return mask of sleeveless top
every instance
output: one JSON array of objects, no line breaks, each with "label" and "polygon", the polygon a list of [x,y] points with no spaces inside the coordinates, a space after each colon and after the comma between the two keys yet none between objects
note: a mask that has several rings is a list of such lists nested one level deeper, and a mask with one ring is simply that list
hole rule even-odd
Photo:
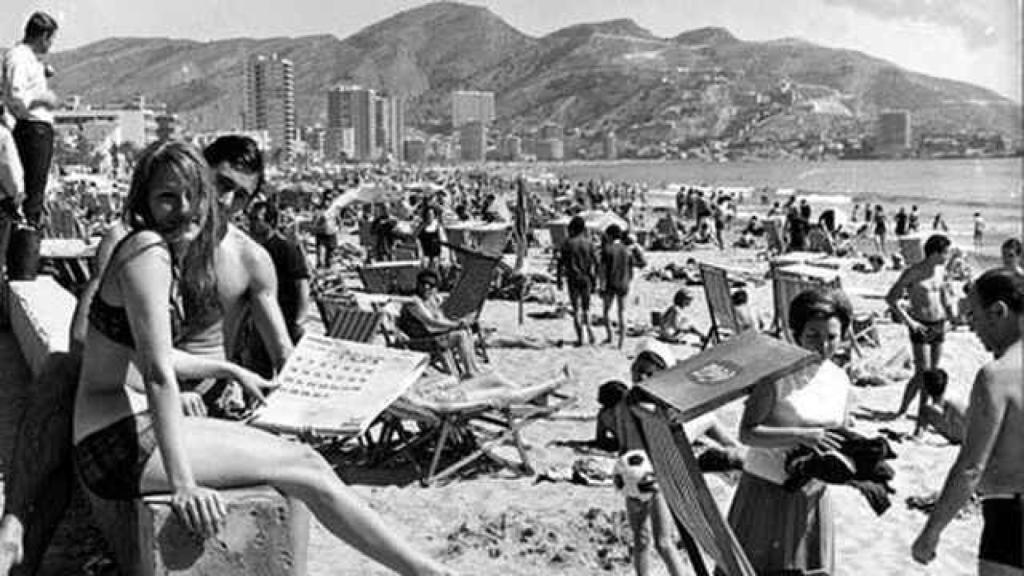
[{"label": "sleeveless top", "polygon": [[[804,371],[784,378],[775,383],[775,402],[764,425],[832,428],[842,426],[845,422],[851,384],[846,372],[835,364],[826,360],[812,373]],[[785,460],[790,448],[773,448],[749,447],[744,464],[744,471],[780,485],[786,481]]]},{"label": "sleeveless top", "polygon": [[[135,343],[126,308],[122,306],[115,306],[105,301],[102,296],[102,287],[106,279],[105,275],[90,306],[88,317],[89,324],[109,339],[124,346],[134,349]],[[170,301],[168,306],[171,319],[172,337],[174,344],[178,344],[184,330],[184,314],[178,294],[177,286],[179,281],[177,267],[172,265],[172,281]],[[119,251],[123,243],[140,230],[134,230],[120,240],[113,250],[110,258],[112,262]],[[161,242],[161,246],[170,252],[170,248],[165,242]]]}]

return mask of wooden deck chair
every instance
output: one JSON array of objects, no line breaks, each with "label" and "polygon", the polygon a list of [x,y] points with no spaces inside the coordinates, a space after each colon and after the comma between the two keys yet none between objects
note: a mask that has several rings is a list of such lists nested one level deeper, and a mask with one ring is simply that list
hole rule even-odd
[{"label": "wooden deck chair", "polygon": [[[405,443],[395,455],[407,457],[422,473],[421,483],[428,486],[453,476],[473,463],[486,457],[506,468],[528,475],[534,474],[534,469],[521,434],[525,428],[575,403],[575,397],[562,393],[558,390],[572,378],[567,372],[564,377],[533,386],[518,389],[500,388],[481,389],[479,394],[468,392],[465,400],[452,402],[428,400],[409,395],[400,399],[389,408],[389,413],[399,420],[412,420],[420,424],[423,432],[414,439]],[[514,444],[520,461],[507,459],[493,452],[493,448],[506,443]],[[425,470],[416,457],[416,450],[430,446],[429,463]],[[452,450],[462,457],[453,462],[449,461]]]},{"label": "wooden deck chair", "polygon": [[710,557],[719,573],[731,576],[754,576],[755,572],[739,542],[721,513],[706,483],[683,427],[670,425],[670,421],[688,421],[748,394],[754,388],[809,366],[815,361],[814,353],[754,331],[746,331],[723,343],[697,354],[637,385],[637,398],[630,411],[639,428],[643,443],[659,480],[659,487],[673,516],[696,574],[710,575],[703,553]]},{"label": "wooden deck chair", "polygon": [[725,269],[700,262],[699,267],[710,317],[711,325],[707,334],[704,338],[702,349],[724,340],[724,335],[732,335],[739,332],[739,324],[731,296],[729,281]]},{"label": "wooden deck chair", "polygon": [[778,224],[775,220],[769,218],[764,220],[763,225],[767,246],[765,252],[769,258],[776,255],[781,254],[785,252],[785,244],[780,230]]},{"label": "wooden deck chair", "polygon": [[496,268],[501,264],[500,259],[480,252],[462,249],[457,250],[462,266],[462,270],[448,296],[442,305],[442,310],[449,319],[468,319],[471,323],[471,328],[476,338],[476,347],[481,357],[485,362],[489,362],[484,335],[479,324],[479,318],[487,298]]}]

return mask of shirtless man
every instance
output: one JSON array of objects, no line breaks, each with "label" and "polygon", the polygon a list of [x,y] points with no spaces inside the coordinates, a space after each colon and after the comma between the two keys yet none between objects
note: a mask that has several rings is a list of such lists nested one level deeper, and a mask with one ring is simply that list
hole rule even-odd
[{"label": "shirtless man", "polygon": [[924,565],[934,559],[941,533],[975,491],[981,494],[984,524],[979,547],[978,573],[982,576],[1024,576],[1024,349],[1021,337],[1024,332],[1024,278],[1006,269],[995,269],[985,273],[975,282],[968,295],[968,314],[971,328],[995,358],[978,371],[970,396],[966,437],[955,462],[950,470],[934,509],[912,547],[913,558]]},{"label": "shirtless man", "polygon": [[[71,421],[79,363],[87,329],[89,304],[98,290],[102,273],[116,244],[128,233],[120,223],[109,231],[98,247],[93,278],[81,295],[71,327],[70,353],[50,362],[39,381],[49,385],[35,387],[26,407],[6,478],[4,515],[0,522],[0,576],[36,573],[44,553],[71,499],[73,472],[71,464]],[[229,224],[217,249],[215,262],[222,317],[211,318],[186,336],[179,349],[190,354],[175,356],[175,370],[184,381],[201,375],[249,381],[251,386],[267,387],[268,383],[249,371],[224,361],[236,347],[239,327],[250,311],[273,362],[279,367],[293,350],[276,297],[276,279],[269,255],[257,243]],[[253,140],[236,136],[224,136],[213,143],[203,152],[212,168],[226,222],[244,209],[263,182],[263,161]],[[206,408],[198,392],[182,392],[183,408],[188,415],[205,415]],[[309,513],[303,508],[296,507],[294,514]]]},{"label": "shirtless man", "polygon": [[[945,235],[933,235],[924,243],[925,258],[904,271],[888,292],[886,300],[896,319],[908,326],[912,345],[915,373],[907,385],[896,416],[903,415],[916,395],[921,391],[921,380],[923,372],[929,369],[937,369],[941,358],[947,319],[956,316],[952,311],[950,289],[945,279],[945,267],[949,257],[951,242]],[[909,301],[909,310],[901,301],[905,296]],[[920,430],[919,422],[916,430]]]}]

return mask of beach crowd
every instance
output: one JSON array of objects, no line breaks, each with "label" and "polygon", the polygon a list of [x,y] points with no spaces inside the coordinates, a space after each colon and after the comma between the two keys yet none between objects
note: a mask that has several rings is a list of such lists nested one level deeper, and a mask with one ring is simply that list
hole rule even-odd
[{"label": "beach crowd", "polygon": [[[452,224],[505,224],[512,231],[509,252],[542,246],[541,229],[560,223],[566,236],[550,242],[554,285],[567,296],[577,346],[598,345],[591,322],[591,297],[602,299],[603,344],[624,348],[627,309],[635,272],[647,266],[647,250],[684,251],[695,245],[763,249],[765,259],[808,250],[845,258],[862,254],[867,239],[875,256],[890,260],[890,232],[902,239],[924,229],[918,207],[899,208],[890,220],[883,206],[855,206],[844,220],[834,208],[815,211],[797,195],[769,204],[752,191],[748,195],[710,186],[681,186],[672,205],[652,207],[647,184],[528,177],[485,170],[358,166],[267,181],[262,153],[248,137],[223,136],[202,150],[182,141],[153,142],[134,160],[125,198],[99,204],[96,192],[75,185],[47,200],[56,97],[46,84],[52,72],[43,61],[58,31],[56,20],[41,11],[27,21],[23,40],[5,53],[0,84],[5,119],[0,128],[0,209],[7,234],[39,235],[48,226],[46,210],[71,209],[88,233],[101,236],[90,281],[79,289],[69,351],[32,391],[5,473],[4,513],[0,525],[0,574],[34,573],[71,496],[73,467],[89,491],[103,499],[124,500],[168,492],[175,515],[194,533],[208,537],[222,528],[227,512],[219,490],[254,484],[269,484],[287,497],[293,518],[316,517],[329,532],[390,569],[403,574],[455,574],[453,569],[406,543],[343,482],[320,452],[238,421],[275,391],[274,377],[307,331],[307,318],[323,282],[350,252],[338,239],[345,229],[366,230],[357,263],[391,261],[406,247],[422,261],[414,293],[403,311],[415,338],[442,338],[458,357],[457,371],[470,380],[487,371],[477,363],[472,321],[445,317],[438,294],[453,263],[445,256]],[[924,565],[935,559],[943,530],[973,495],[980,495],[985,523],[978,550],[979,575],[1024,575],[1024,279],[1019,238],[1002,244],[1002,263],[975,276],[963,269],[963,293],[955,294],[949,277],[957,258],[941,214],[935,214],[917,260],[907,262],[884,298],[894,320],[907,327],[915,368],[892,418],[902,417],[917,402],[916,433],[935,430],[960,446],[934,509],[907,554]],[[787,306],[789,340],[817,357],[814,367],[753,389],[734,435],[711,413],[672,424],[683,428],[703,471],[733,470],[739,477],[726,521],[757,574],[836,574],[836,529],[828,485],[853,481],[872,506],[887,506],[884,444],[856,433],[851,407],[851,380],[843,365],[856,312],[841,289],[801,291]],[[633,533],[635,573],[648,575],[652,546],[673,576],[684,572],[669,505],[629,411],[645,400],[635,385],[679,363],[669,344],[709,338],[689,318],[692,290],[683,286],[640,346],[630,366],[631,382],[611,381],[600,384],[595,444],[619,456],[615,476]],[[943,341],[952,324],[967,324],[993,356],[978,372],[966,405],[944,397]],[[747,293],[739,288],[729,293],[739,332],[767,328],[747,308]],[[974,218],[974,249],[984,246],[986,223],[979,212]],[[740,209],[753,205],[763,210],[740,223]],[[678,279],[699,283],[700,272],[682,270]],[[591,225],[595,214],[615,216],[611,224]],[[9,266],[19,258],[0,243]],[[311,191],[298,183],[304,177],[316,183]]]}]

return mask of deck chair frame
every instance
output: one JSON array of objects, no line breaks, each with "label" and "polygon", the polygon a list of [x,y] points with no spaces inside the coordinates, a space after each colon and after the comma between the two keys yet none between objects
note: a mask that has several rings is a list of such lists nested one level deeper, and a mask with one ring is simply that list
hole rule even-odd
[{"label": "deck chair frame", "polygon": [[461,248],[451,247],[459,255],[462,266],[462,270],[448,296],[442,305],[442,310],[450,320],[465,318],[471,321],[471,329],[475,336],[477,350],[484,362],[489,362],[485,338],[479,323],[479,319],[486,301],[495,270],[501,263],[501,259],[484,253]]},{"label": "deck chair frame", "polygon": [[[798,267],[776,267],[771,271],[775,314],[775,319],[773,323],[773,329],[776,335],[791,343],[795,343],[789,327],[789,307],[793,299],[802,291],[812,289],[842,289],[841,278],[837,273],[832,279],[826,279],[822,276],[811,275],[804,272],[795,271]],[[859,356],[865,355],[858,342],[864,337],[868,329],[863,330],[859,333],[855,333],[853,329],[854,320],[852,317],[846,335],[854,352]]]},{"label": "deck chair frame", "polygon": [[[422,473],[421,482],[424,486],[434,485],[453,476],[473,463],[485,457],[505,467],[529,476],[535,472],[521,435],[525,428],[575,403],[577,398],[555,390],[546,392],[531,401],[500,407],[481,407],[471,410],[450,412],[439,414],[428,409],[407,404],[391,412],[397,419],[408,418],[427,422],[428,431],[403,446],[393,457],[405,456]],[[474,443],[473,451],[441,469],[441,463],[446,450],[457,443],[466,441]],[[425,471],[413,454],[415,450],[436,441],[429,463]],[[493,452],[491,448],[510,442],[515,446],[520,460],[516,461],[505,458]]]},{"label": "deck chair frame", "polygon": [[704,338],[702,348],[706,348],[723,340],[724,336],[723,332],[733,335],[739,331],[739,325],[732,299],[727,271],[723,268],[700,262],[699,268],[704,288],[711,324],[708,332]]}]

